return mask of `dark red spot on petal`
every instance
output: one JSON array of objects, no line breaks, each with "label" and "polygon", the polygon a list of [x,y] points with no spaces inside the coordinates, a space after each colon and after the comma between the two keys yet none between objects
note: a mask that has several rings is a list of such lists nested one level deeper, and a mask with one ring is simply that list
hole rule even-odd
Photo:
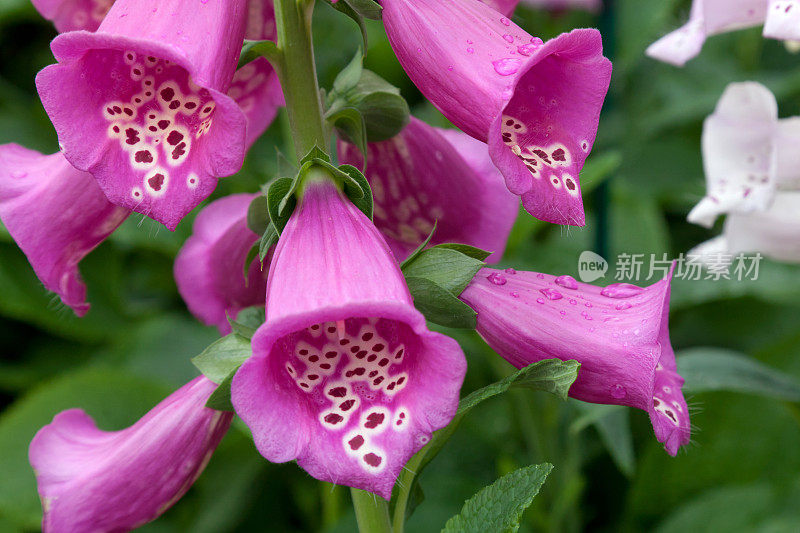
[{"label": "dark red spot on petal", "polygon": [[376,386],[383,382],[385,378],[382,376],[380,376],[375,379],[374,378],[373,384]]},{"label": "dark red spot on petal", "polygon": [[566,155],[564,149],[559,148],[554,151],[553,150],[552,156],[553,160],[562,162],[566,161]]},{"label": "dark red spot on petal", "polygon": [[128,128],[125,130],[126,140],[127,145],[134,145],[140,142],[139,132],[133,128]]},{"label": "dark red spot on petal", "polygon": [[378,467],[382,462],[382,458],[374,453],[369,453],[364,456],[364,461],[369,465],[374,467]]},{"label": "dark red spot on petal", "polygon": [[171,102],[170,103],[168,107],[173,110],[177,109],[180,107],[181,103],[179,100],[175,100]]},{"label": "dark red spot on petal", "polygon": [[329,359],[332,359],[336,357],[337,356],[337,352],[335,351],[329,351],[325,353],[325,357]]},{"label": "dark red spot on petal", "polygon": [[159,128],[163,130],[167,128],[171,123],[171,121],[162,119],[163,120],[159,120],[157,124]]},{"label": "dark red spot on petal", "polygon": [[160,93],[161,98],[165,101],[169,101],[173,99],[175,95],[175,91],[171,88],[167,87],[167,88],[161,90]]},{"label": "dark red spot on petal", "polygon": [[372,348],[373,351],[378,352],[384,350],[385,346],[384,344],[378,343],[379,344],[375,344]]},{"label": "dark red spot on petal", "polygon": [[171,145],[175,146],[182,141],[184,137],[183,134],[176,130],[172,130],[167,137],[167,142]]},{"label": "dark red spot on petal", "polygon": [[148,150],[142,150],[136,152],[134,158],[137,163],[152,163],[154,159],[152,153]]},{"label": "dark red spot on petal", "polygon": [[362,340],[365,341],[369,341],[373,336],[374,335],[370,332],[368,332],[362,335]]},{"label": "dark red spot on petal", "polygon": [[356,436],[349,440],[348,444],[352,450],[357,450],[363,445],[365,441],[364,437],[360,435],[356,435]]},{"label": "dark red spot on petal", "polygon": [[308,374],[308,379],[314,381],[312,380],[316,380],[320,377],[318,375],[314,374],[310,374],[309,376]]},{"label": "dark red spot on petal", "polygon": [[379,363],[378,362],[379,366],[384,367],[387,365],[388,365],[389,361],[387,358],[383,358]]},{"label": "dark red spot on petal", "polygon": [[325,422],[326,422],[330,424],[337,424],[343,421],[344,419],[341,415],[334,413],[330,413],[324,417]]},{"label": "dark red spot on petal", "polygon": [[351,399],[344,402],[339,406],[340,410],[345,411],[347,411],[353,407],[355,403],[355,399]]},{"label": "dark red spot on petal", "polygon": [[371,413],[367,416],[367,420],[363,426],[370,429],[374,429],[384,422],[386,416],[382,413]]},{"label": "dark red spot on petal", "polygon": [[186,108],[190,110],[193,109],[197,107],[197,104],[193,102],[187,102],[185,105]]},{"label": "dark red spot on petal", "polygon": [[318,361],[319,359],[320,358],[316,355],[313,355],[309,357],[309,361],[314,362]]},{"label": "dark red spot on petal", "polygon": [[155,191],[160,191],[162,187],[165,180],[165,176],[160,173],[155,173],[152,177],[148,179],[148,185]]},{"label": "dark red spot on petal", "polygon": [[347,389],[344,387],[336,387],[329,390],[328,393],[330,396],[339,398],[341,397],[345,397],[347,394]]}]

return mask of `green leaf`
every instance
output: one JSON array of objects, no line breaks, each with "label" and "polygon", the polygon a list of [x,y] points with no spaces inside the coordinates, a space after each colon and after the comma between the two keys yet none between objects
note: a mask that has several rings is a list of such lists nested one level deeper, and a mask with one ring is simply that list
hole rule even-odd
[{"label": "green leaf", "polygon": [[446,327],[472,329],[476,328],[477,313],[447,290],[429,279],[414,277],[407,277],[406,281],[410,292],[414,300],[414,305],[425,317],[429,321]]},{"label": "green leaf", "polygon": [[325,115],[326,120],[336,128],[342,138],[346,141],[357,146],[363,155],[366,166],[367,150],[367,132],[365,120],[360,111],[354,107],[344,107]]},{"label": "green leaf", "polygon": [[434,246],[436,247],[433,248],[453,249],[467,256],[478,260],[479,261],[483,261],[490,256],[492,252],[483,250],[469,245],[457,243],[445,243]]},{"label": "green leaf", "polygon": [[483,261],[475,259],[453,249],[435,247],[423,251],[409,264],[403,270],[403,274],[407,277],[414,277],[428,279],[450,292],[456,297],[460,295],[477,273],[484,265]]},{"label": "green leaf", "polygon": [[691,392],[722,391],[720,390],[748,393],[794,402],[800,402],[800,383],[790,376],[737,352],[718,348],[695,348],[682,351],[677,360],[679,373],[685,378],[684,390]]},{"label": "green leaf", "polygon": [[252,353],[249,339],[238,334],[232,333],[220,339],[212,344],[198,356],[192,358],[192,363],[210,380],[220,385],[229,374],[241,365]]},{"label": "green leaf", "polygon": [[229,322],[232,328],[233,333],[238,335],[247,339],[251,339],[256,330],[265,322],[265,311],[264,306],[253,306],[241,310],[234,319],[229,317]]},{"label": "green leaf", "polygon": [[362,76],[363,68],[363,52],[360,47],[351,61],[337,76],[333,83],[333,91],[339,93],[345,93],[355,87],[359,82]]},{"label": "green leaf", "polygon": [[379,4],[372,0],[342,0],[345,2],[357,13],[363,17],[374,20],[381,20],[382,16],[382,8]]},{"label": "green leaf", "polygon": [[2,456],[3,474],[0,478],[0,516],[19,525],[21,529],[38,531],[41,526],[41,505],[37,492],[34,474],[28,461],[28,447],[36,432],[42,427],[51,422],[54,415],[66,409],[81,408],[94,418],[99,428],[106,430],[119,430],[131,425],[170,393],[172,389],[159,382],[132,375],[128,371],[94,368],[63,375],[54,380],[41,383],[5,410],[0,418],[0,456]]},{"label": "green leaf", "polygon": [[250,248],[247,254],[245,260],[243,264],[243,275],[246,286],[249,280],[249,275],[250,267],[252,263],[259,254],[261,246],[261,239]]},{"label": "green leaf", "polygon": [[266,230],[270,221],[267,206],[267,200],[265,195],[260,195],[252,200],[248,208],[247,217],[247,227],[257,235],[262,235]]},{"label": "green leaf", "polygon": [[622,406],[593,404],[575,401],[575,405],[582,414],[570,425],[570,431],[575,434],[591,425],[597,430],[606,449],[619,470],[629,478],[635,473],[635,454],[633,444],[633,438],[630,426],[630,414],[628,409]]},{"label": "green leaf", "polygon": [[245,40],[243,44],[237,68],[240,68],[250,62],[260,57],[265,57],[274,65],[279,63],[282,57],[281,51],[277,47],[276,43],[268,40]]},{"label": "green leaf", "polygon": [[228,411],[233,412],[234,408],[231,401],[231,388],[232,380],[238,367],[225,377],[219,385],[209,397],[206,403],[206,407],[220,411]]},{"label": "green leaf", "polygon": [[533,465],[522,468],[504,476],[480,491],[465,503],[460,513],[449,520],[442,531],[446,533],[455,533],[516,532],[519,528],[519,522],[522,514],[532,503],[553,467],[547,463],[540,465]]},{"label": "green leaf", "polygon": [[263,235],[258,244],[258,256],[263,268],[263,262],[270,249],[278,240],[279,236],[274,224],[270,223]]},{"label": "green leaf", "polygon": [[372,221],[373,215],[373,195],[368,181],[358,168],[351,165],[341,165],[339,170],[349,176],[349,180],[344,182],[344,192],[353,203]]},{"label": "green leaf", "polygon": [[[296,200],[293,196],[289,196],[284,204],[284,200],[295,187],[295,179],[289,178],[279,178],[270,183],[267,195],[267,206],[269,217],[277,233],[280,234],[288,221],[296,205]],[[261,238],[263,243],[264,237]],[[283,204],[283,209],[280,208]]]}]

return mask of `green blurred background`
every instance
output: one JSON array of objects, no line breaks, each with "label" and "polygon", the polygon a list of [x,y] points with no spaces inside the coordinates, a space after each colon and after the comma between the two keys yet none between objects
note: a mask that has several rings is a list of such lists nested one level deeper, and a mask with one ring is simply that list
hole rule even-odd
[{"label": "green blurred background", "polygon": [[[692,393],[694,443],[673,460],[656,442],[645,413],[564,403],[542,393],[515,391],[478,406],[420,479],[427,498],[410,519],[408,532],[438,531],[464,500],[502,474],[528,464],[549,461],[556,467],[523,521],[522,531],[800,531],[800,413],[796,404],[729,392]],[[64,408],[83,407],[106,429],[123,428],[196,373],[189,360],[219,335],[194,321],[179,298],[172,275],[172,260],[190,232],[194,211],[173,234],[149,219],[133,216],[81,264],[93,310],[80,321],[43,289],[20,251],[0,225],[0,507],[0,532],[38,530],[40,512],[33,474],[27,462],[27,446],[35,431]],[[782,116],[800,114],[800,56],[789,54],[781,42],[762,40],[759,28],[711,38],[699,57],[682,70],[645,58],[645,46],[686,20],[688,0],[620,0],[605,18],[585,13],[552,13],[520,9],[514,21],[544,40],[575,27],[603,25],[606,47],[613,45],[614,80],[585,179],[606,184],[586,196],[587,226],[581,229],[544,225],[522,215],[514,230],[504,263],[520,269],[576,275],[579,252],[600,246],[609,258],[623,252],[676,256],[719,232],[687,224],[685,214],[704,194],[700,139],[702,123],[729,82],[757,80],[777,95]],[[151,532],[304,531],[352,531],[355,525],[347,490],[317,483],[293,464],[270,465],[257,454],[245,430],[234,425],[193,490],[160,520],[142,529]],[[677,351],[718,347],[742,353],[800,380],[800,267],[763,262],[758,282],[676,281],[671,318],[673,344]],[[25,0],[0,0],[0,143],[15,142],[49,153],[57,149],[55,134],[39,102],[33,82],[36,72],[53,60],[47,44],[56,33]],[[356,51],[360,37],[353,22],[319,2],[315,23],[320,81],[326,87]],[[286,121],[282,115],[251,151],[241,173],[223,180],[211,199],[235,192],[254,190],[275,173],[277,147],[285,147]],[[417,115],[439,126],[446,123],[413,86],[396,61],[379,24],[370,24],[366,65],[399,87]],[[450,332],[462,342],[470,363],[465,393],[507,375],[510,369],[473,334]]]}]

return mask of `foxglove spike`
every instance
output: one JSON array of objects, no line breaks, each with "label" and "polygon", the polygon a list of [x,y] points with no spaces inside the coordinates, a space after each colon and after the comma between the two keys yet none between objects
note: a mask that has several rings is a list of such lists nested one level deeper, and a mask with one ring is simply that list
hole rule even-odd
[{"label": "foxglove spike", "polygon": [[181,0],[117,0],[95,33],[73,31],[56,37],[51,46],[58,63],[41,70],[36,81],[42,102],[58,133],[65,157],[78,169],[92,173],[111,202],[152,217],[173,230],[181,219],[215,189],[217,178],[238,172],[244,158],[247,119],[235,101],[225,94],[230,88],[245,32],[246,0],[222,0],[204,3]]},{"label": "foxglove spike", "polygon": [[568,276],[557,277],[533,272],[501,271],[482,269],[459,297],[477,312],[477,331],[495,351],[519,369],[544,359],[577,360],[581,365],[577,380],[570,389],[570,396],[591,403],[625,405],[645,410],[649,415],[657,438],[671,455],[688,442],[690,433],[689,415],[681,389],[684,380],[677,374],[674,353],[669,340],[668,321],[671,276],[646,288],[623,284],[602,288],[580,283]]},{"label": "foxglove spike", "polygon": [[199,320],[208,325],[216,325],[223,335],[230,333],[231,329],[228,318],[235,318],[239,311],[247,307],[264,304],[267,267],[262,270],[257,258],[250,266],[246,280],[243,273],[244,263],[248,253],[259,237],[247,227],[248,207],[257,194],[237,194],[224,197],[211,203],[201,211],[195,220],[192,235],[186,242],[175,260],[174,274],[178,289],[189,309]]},{"label": "foxglove spike", "polygon": [[688,21],[685,25],[661,38],[647,49],[647,55],[654,58],[680,67],[698,55],[707,37],[727,32],[764,24],[764,37],[782,40],[800,40],[800,3],[796,0],[694,0]]},{"label": "foxglove spike", "polygon": [[267,285],[266,321],[252,339],[253,355],[239,370],[232,381],[232,401],[237,413],[251,429],[258,450],[272,462],[295,461],[315,478],[370,491],[389,499],[396,477],[410,457],[430,440],[431,432],[447,425],[457,410],[459,391],[467,367],[463,352],[454,340],[428,330],[424,318],[414,307],[401,272],[384,239],[370,221],[328,181],[308,184],[304,196],[282,233],[273,258]]},{"label": "foxglove spike", "polygon": [[[373,193],[375,224],[386,238],[396,258],[401,262],[427,238],[436,222],[437,228],[431,244],[450,242],[467,244],[493,252],[488,262],[500,261],[510,231],[518,212],[518,199],[506,190],[502,177],[490,160],[486,145],[456,130],[445,130],[434,128],[413,117],[407,127],[398,135],[387,141],[369,144],[367,174]],[[339,146],[340,161],[363,168],[363,159],[356,146],[341,142]]]},{"label": "foxglove spike", "polygon": [[57,293],[64,304],[72,308],[76,315],[82,316],[90,309],[86,299],[86,288],[78,269],[79,262],[114,231],[129,215],[129,210],[110,204],[90,174],[74,169],[60,153],[44,155],[15,144],[0,145],[0,218],[12,237],[26,255],[36,274],[47,290]]},{"label": "foxglove spike", "polygon": [[538,219],[560,224],[585,225],[578,175],[595,139],[601,108],[610,82],[611,64],[603,55],[600,33],[591,29],[575,30],[544,43],[526,32],[497,12],[476,0],[383,0],[383,18],[389,40],[403,67],[415,84],[448,119],[471,136],[488,143],[490,156],[504,176],[509,190],[520,196],[526,209]]},{"label": "foxglove spike", "polygon": [[120,431],[110,432],[99,430],[92,419],[82,410],[70,409],[59,414],[36,434],[29,448],[29,458],[36,475],[44,512],[42,528],[45,533],[78,533],[102,531],[129,531],[157,518],[181,498],[202,472],[231,423],[232,413],[217,411],[205,407],[205,402],[217,386],[202,376],[182,387],[159,404],[131,427]]}]

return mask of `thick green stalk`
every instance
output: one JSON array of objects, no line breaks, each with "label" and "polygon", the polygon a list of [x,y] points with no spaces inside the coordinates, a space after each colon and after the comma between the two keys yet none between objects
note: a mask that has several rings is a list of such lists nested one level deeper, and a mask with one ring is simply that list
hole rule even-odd
[{"label": "thick green stalk", "polygon": [[368,492],[353,488],[351,488],[351,494],[360,533],[392,533],[392,528],[389,515],[388,504],[385,500],[374,495]]},{"label": "thick green stalk", "polygon": [[326,152],[328,151],[322,108],[314,58],[311,24],[314,4],[314,0],[275,0],[274,5],[277,25],[278,45],[282,58],[276,69],[283,89],[297,159],[301,158],[316,146]]}]

